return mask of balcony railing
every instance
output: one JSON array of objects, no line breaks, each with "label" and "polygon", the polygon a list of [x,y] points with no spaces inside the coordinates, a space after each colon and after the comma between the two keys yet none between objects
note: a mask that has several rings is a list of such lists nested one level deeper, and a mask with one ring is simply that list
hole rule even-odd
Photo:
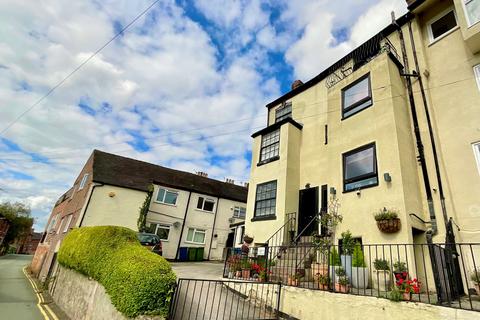
[{"label": "balcony railing", "polygon": [[469,310],[480,311],[480,243],[467,244],[358,244],[353,248],[334,246],[317,247],[311,244],[282,246],[281,257],[270,254],[276,252],[280,252],[279,248],[267,247],[255,255],[232,254],[225,264],[224,278],[254,281],[265,281],[315,290],[321,290],[339,293],[385,298],[397,301],[404,300]]}]

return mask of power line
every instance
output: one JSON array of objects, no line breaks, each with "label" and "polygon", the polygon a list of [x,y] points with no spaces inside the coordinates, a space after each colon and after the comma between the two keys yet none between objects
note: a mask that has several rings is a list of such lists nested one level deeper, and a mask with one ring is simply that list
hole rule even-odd
[{"label": "power line", "polygon": [[5,127],[0,133],[2,135],[36,106],[50,95],[59,87],[64,83],[80,69],[92,59],[106,47],[117,38],[132,25],[145,14],[155,5],[161,0],[155,0],[145,9],[123,28],[117,33],[112,38],[99,48],[91,55],[81,63],[74,69],[65,77],[53,87],[45,94],[33,104],[25,110],[16,118]]}]

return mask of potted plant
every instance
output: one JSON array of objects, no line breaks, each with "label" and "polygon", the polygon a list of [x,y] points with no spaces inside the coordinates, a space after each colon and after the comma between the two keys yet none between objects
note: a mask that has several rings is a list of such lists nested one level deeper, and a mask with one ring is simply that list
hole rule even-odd
[{"label": "potted plant", "polygon": [[329,258],[329,263],[330,269],[329,274],[330,278],[334,279],[337,277],[336,272],[337,268],[341,266],[341,262],[340,257],[335,247],[333,247],[330,253]]},{"label": "potted plant", "polygon": [[411,301],[412,295],[412,293],[418,294],[420,291],[420,282],[415,278],[412,280],[408,280],[400,279],[396,282],[396,286],[399,288],[402,293],[403,297],[403,300],[407,301]]},{"label": "potted plant", "polygon": [[298,270],[294,273],[296,274],[290,275],[288,276],[288,280],[287,284],[290,286],[299,286],[300,279],[302,279],[304,275],[300,270]]},{"label": "potted plant", "polygon": [[342,267],[338,267],[336,271],[336,274],[338,278],[335,284],[335,291],[343,293],[348,293],[349,291],[349,279],[344,268]]},{"label": "potted plant", "polygon": [[314,277],[319,274],[324,275],[328,275],[328,253],[330,249],[331,245],[331,240],[327,237],[314,237],[313,242],[316,249],[317,255],[316,260],[317,262],[312,263],[311,266],[312,276]]},{"label": "potted plant", "polygon": [[387,291],[388,288],[390,288],[391,277],[390,276],[390,269],[388,261],[383,259],[375,259],[374,262],[374,268],[373,287],[379,291]]},{"label": "potted plant", "polygon": [[472,272],[470,276],[471,279],[474,283],[474,285],[477,295],[480,295],[480,269],[477,269]]},{"label": "potted plant", "polygon": [[244,235],[243,240],[245,243],[250,244],[253,242],[254,238],[247,235]]},{"label": "potted plant", "polygon": [[397,261],[393,264],[393,271],[396,281],[397,281],[400,279],[406,280],[408,277],[408,272],[407,267],[405,262]]},{"label": "potted plant", "polygon": [[243,259],[241,265],[242,278],[245,279],[249,279],[250,277],[251,272],[251,268],[252,264],[247,260],[249,259]]},{"label": "potted plant", "polygon": [[350,231],[348,229],[347,231],[341,233],[342,238],[342,242],[341,263],[342,265],[346,271],[347,275],[347,276],[350,280],[352,276],[352,254],[354,249],[355,243],[355,241]]},{"label": "potted plant", "polygon": [[228,278],[233,278],[235,275],[235,273],[240,264],[241,256],[237,254],[235,254],[230,256],[229,256],[227,260],[228,270]]},{"label": "potted plant", "polygon": [[352,287],[363,289],[368,287],[369,277],[369,271],[365,262],[364,254],[361,247],[360,243],[357,242],[354,247],[352,259]]},{"label": "potted plant", "polygon": [[314,279],[318,282],[319,289],[322,290],[328,290],[329,288],[330,280],[330,276],[329,278],[328,274],[317,274]]},{"label": "potted plant", "polygon": [[401,221],[398,217],[397,211],[393,209],[388,209],[384,208],[375,213],[374,216],[379,230],[385,233],[394,233],[400,230],[401,226]]}]

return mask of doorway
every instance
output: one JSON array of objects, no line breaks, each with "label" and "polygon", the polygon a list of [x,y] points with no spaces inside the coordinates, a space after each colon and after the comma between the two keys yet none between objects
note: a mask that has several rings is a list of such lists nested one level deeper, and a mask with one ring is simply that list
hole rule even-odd
[{"label": "doorway", "polygon": [[311,223],[312,219],[317,215],[318,211],[318,187],[304,189],[299,191],[299,206],[298,223],[298,227],[297,231],[299,234],[303,231],[302,235],[309,236],[313,234],[318,227],[316,223]]}]

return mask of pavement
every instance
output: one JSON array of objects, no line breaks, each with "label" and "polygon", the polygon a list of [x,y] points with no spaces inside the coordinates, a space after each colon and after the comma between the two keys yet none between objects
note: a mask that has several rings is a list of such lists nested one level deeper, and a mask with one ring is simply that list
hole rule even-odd
[{"label": "pavement", "polygon": [[173,270],[177,276],[177,278],[196,279],[205,279],[218,280],[222,279],[223,270],[224,266],[223,262],[205,261],[207,262],[170,262]]},{"label": "pavement", "polygon": [[32,256],[26,255],[7,255],[0,258],[0,319],[11,320],[43,320],[45,319],[37,305],[38,299],[29,281],[23,272],[23,268],[31,262]]}]

